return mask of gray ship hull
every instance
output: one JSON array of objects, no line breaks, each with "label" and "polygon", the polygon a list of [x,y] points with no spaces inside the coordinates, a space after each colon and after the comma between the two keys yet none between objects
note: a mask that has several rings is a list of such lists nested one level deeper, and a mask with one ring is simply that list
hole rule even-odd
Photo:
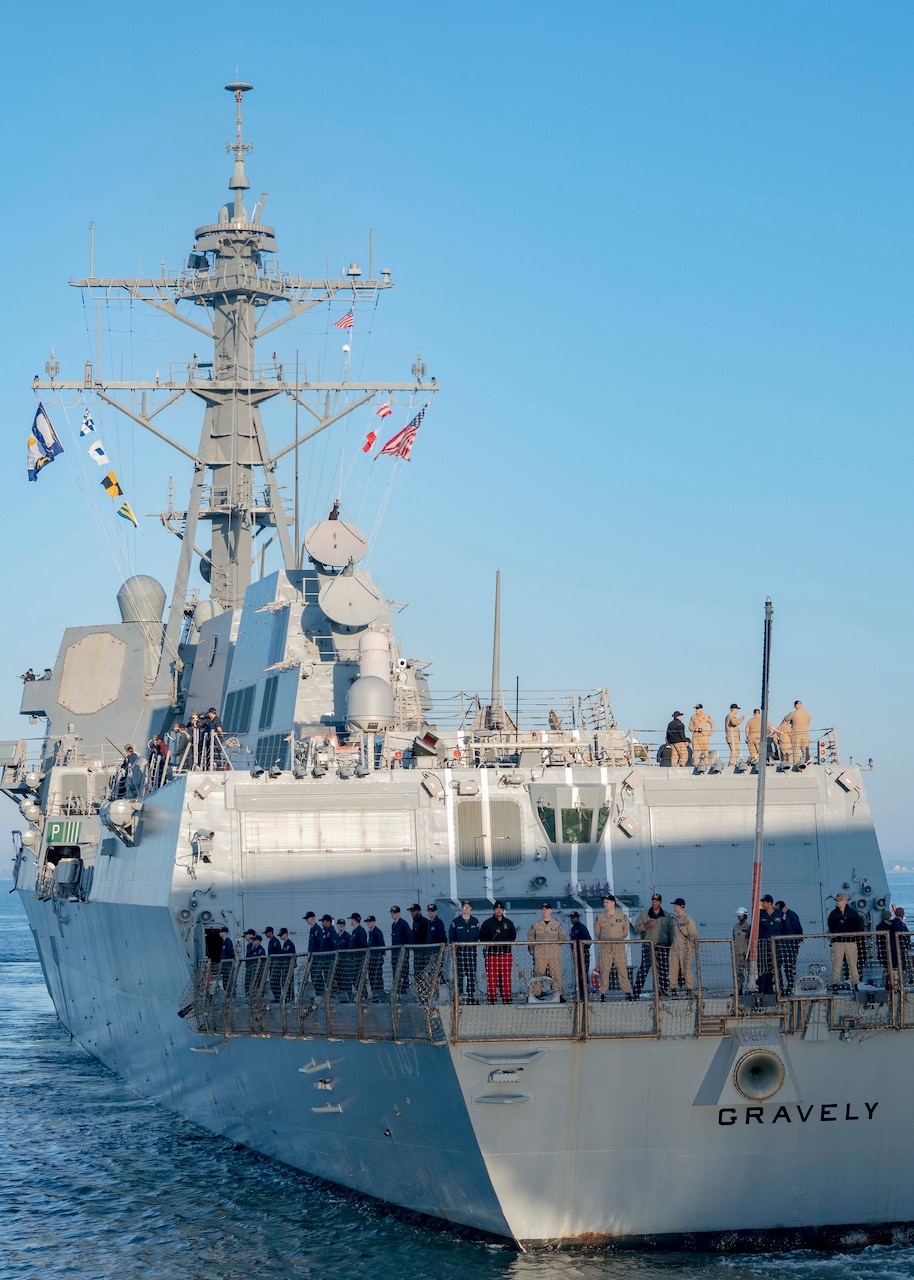
[{"label": "gray ship hull", "polygon": [[[175,1011],[188,972],[166,910],[99,903],[73,913],[62,927],[50,904],[22,894],[54,1001],[77,1041],[132,1085],[196,1124],[288,1165],[417,1213],[528,1245],[755,1243],[767,1237],[854,1242],[891,1237],[914,1216],[914,1154],[897,1119],[905,1114],[911,1067],[910,1035],[883,1033],[778,1036],[790,1074],[779,1096],[755,1107],[726,1093],[728,1043],[716,1036],[579,1042],[538,1039],[428,1044],[269,1036],[201,1037]],[[487,1084],[493,1065],[523,1062],[523,1084],[515,1095]]]}]

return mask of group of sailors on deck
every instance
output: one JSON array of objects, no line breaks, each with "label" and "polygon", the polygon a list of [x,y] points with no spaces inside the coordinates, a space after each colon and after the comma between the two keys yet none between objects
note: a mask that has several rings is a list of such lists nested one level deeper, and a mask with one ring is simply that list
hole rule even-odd
[{"label": "group of sailors on deck", "polygon": [[[688,725],[691,741],[687,734],[682,711],[674,711],[666,732],[665,747],[661,749],[664,762],[672,767],[707,766],[711,763],[710,744],[716,725],[701,703],[697,703]],[[767,760],[778,760],[787,767],[804,768],[810,762],[810,714],[797,699],[776,729],[769,721],[766,726]],[[725,718],[725,731],[729,754],[728,766],[733,767],[740,762],[740,726],[747,720],[744,731],[750,766],[758,764],[762,735],[762,711],[757,707],[750,718],[738,715],[741,707],[733,702]]]}]

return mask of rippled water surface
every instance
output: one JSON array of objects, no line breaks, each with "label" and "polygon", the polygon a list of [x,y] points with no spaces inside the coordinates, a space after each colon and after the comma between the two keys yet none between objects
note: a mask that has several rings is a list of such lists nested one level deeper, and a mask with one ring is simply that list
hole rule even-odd
[{"label": "rippled water surface", "polygon": [[[0,894],[0,1128],[3,1156],[0,1181],[0,1280],[277,1280],[307,1276],[320,1280],[345,1276],[365,1280],[670,1280],[678,1274],[691,1280],[778,1280],[914,1280],[914,1247],[875,1247],[855,1253],[779,1252],[722,1257],[704,1254],[634,1253],[595,1257],[560,1254],[518,1255],[507,1247],[457,1239],[448,1234],[399,1221],[377,1207],[203,1133],[138,1098],[73,1044],[58,1023],[46,993],[29,932],[15,896]],[[891,876],[894,900],[906,904],[914,898],[914,876]]]}]

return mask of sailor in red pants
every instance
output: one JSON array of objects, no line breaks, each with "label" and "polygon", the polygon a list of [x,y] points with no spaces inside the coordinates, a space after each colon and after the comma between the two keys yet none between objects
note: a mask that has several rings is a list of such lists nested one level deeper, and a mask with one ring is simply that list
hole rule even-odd
[{"label": "sailor in red pants", "polygon": [[479,939],[481,943],[503,945],[486,945],[483,949],[487,980],[487,995],[489,1004],[494,1004],[500,996],[503,1003],[510,1003],[512,999],[512,976],[513,964],[512,947],[508,944],[516,941],[517,934],[515,925],[504,914],[504,903],[497,899],[493,906],[493,915],[480,925]]}]

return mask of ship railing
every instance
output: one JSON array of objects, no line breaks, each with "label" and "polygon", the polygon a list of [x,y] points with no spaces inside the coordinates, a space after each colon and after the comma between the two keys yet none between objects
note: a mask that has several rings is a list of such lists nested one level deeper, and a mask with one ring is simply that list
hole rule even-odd
[{"label": "ship railing", "polygon": [[197,969],[192,1003],[197,1030],[203,1034],[309,1036],[427,1042],[655,1037],[678,1038],[725,1034],[742,1020],[764,1019],[786,1032],[803,1032],[813,1023],[841,1033],[914,1026],[914,966],[909,946],[893,948],[885,933],[852,934],[860,985],[852,984],[844,953],[836,980],[831,935],[768,939],[758,946],[757,986],[750,990],[751,966],[729,939],[701,939],[695,948],[680,950],[632,938],[623,941],[478,943],[374,948],[203,962]]},{"label": "ship railing", "polygon": [[192,1006],[198,1029],[202,1034],[245,1035],[324,1036],[340,1038],[445,1041],[438,1006],[446,948],[441,945],[371,948],[287,955],[281,954],[221,961],[204,961],[197,967]]}]

